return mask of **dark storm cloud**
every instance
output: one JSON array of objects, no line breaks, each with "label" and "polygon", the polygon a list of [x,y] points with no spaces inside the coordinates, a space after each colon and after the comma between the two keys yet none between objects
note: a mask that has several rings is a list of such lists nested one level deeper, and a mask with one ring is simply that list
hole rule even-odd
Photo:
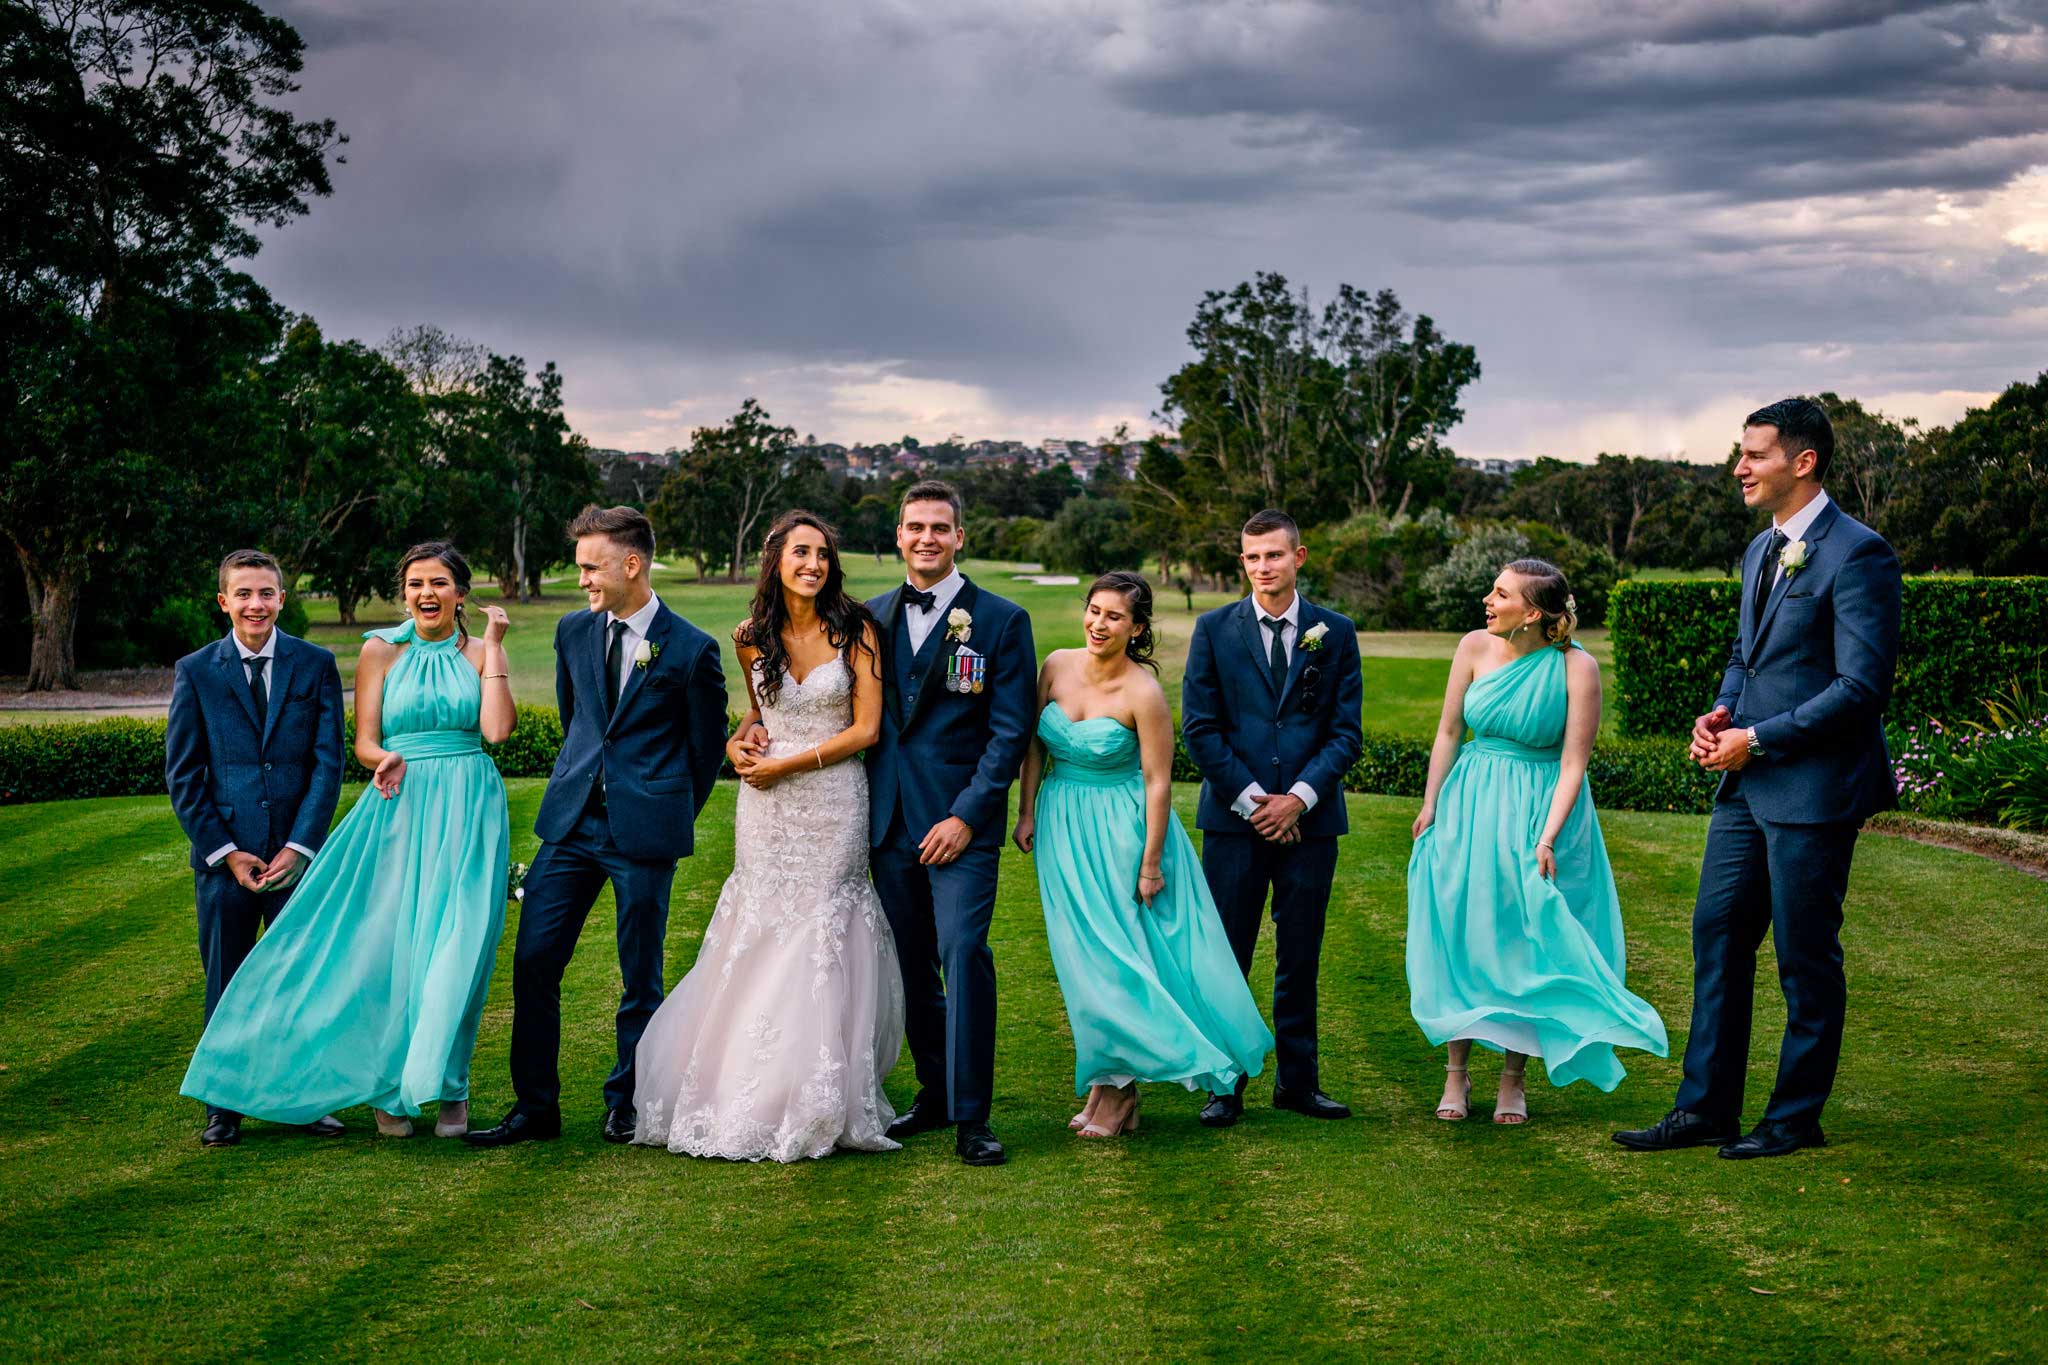
[{"label": "dark storm cloud", "polygon": [[[1448,4],[1161,0],[702,4],[448,0],[409,5],[296,0],[284,9],[310,45],[302,109],[337,119],[353,139],[332,200],[274,238],[256,268],[285,301],[357,336],[427,320],[566,367],[572,404],[597,436],[709,419],[760,387],[805,428],[867,420],[862,375],[887,372],[979,390],[982,416],[1054,417],[1151,408],[1198,294],[1269,267],[1317,286],[1391,284],[1481,351],[1488,375],[1467,406],[1480,445],[1550,439],[1487,416],[1558,393],[1665,389],[1677,411],[1818,347],[1849,384],[1875,392],[1983,388],[2020,375],[2048,256],[2009,245],[1968,211],[2048,159],[2048,49],[2038,5],[1847,0],[1456,0]],[[1780,298],[1802,330],[1764,345],[1743,339],[1745,299]],[[1928,226],[1933,195],[1955,196],[1959,213]]]}]

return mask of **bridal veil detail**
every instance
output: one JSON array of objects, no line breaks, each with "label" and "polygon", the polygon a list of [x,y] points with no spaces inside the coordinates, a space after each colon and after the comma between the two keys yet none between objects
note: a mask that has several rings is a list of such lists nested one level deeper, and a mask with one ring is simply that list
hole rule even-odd
[{"label": "bridal veil detail", "polygon": [[[734,870],[722,890],[693,967],[657,1010],[638,1047],[636,1142],[690,1155],[785,1162],[828,1155],[836,1147],[875,1151],[896,1149],[884,1132],[895,1116],[881,1085],[900,1053],[905,1004],[894,942],[868,873],[868,801],[864,768],[857,758],[786,778],[764,792],[742,784],[737,797]],[[842,731],[851,713],[853,673],[843,659],[834,659],[801,680],[786,674],[776,701],[762,709],[774,757],[802,752]]]}]

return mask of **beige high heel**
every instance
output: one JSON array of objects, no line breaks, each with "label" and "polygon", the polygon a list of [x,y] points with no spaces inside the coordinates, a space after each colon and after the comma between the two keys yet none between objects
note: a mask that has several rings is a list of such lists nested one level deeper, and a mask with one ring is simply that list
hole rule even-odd
[{"label": "beige high heel", "polygon": [[445,1138],[461,1137],[468,1132],[468,1101],[447,1101],[439,1106],[434,1127],[435,1136]]},{"label": "beige high heel", "polygon": [[373,1107],[377,1131],[380,1136],[394,1138],[408,1138],[413,1135],[414,1129],[411,1120],[405,1116],[394,1115]]},{"label": "beige high heel", "polygon": [[[1497,1098],[1493,1119],[1495,1124],[1518,1125],[1527,1122],[1528,1114],[1525,1083],[1520,1098],[1511,1103]],[[1504,1068],[1501,1074],[1503,1081],[1511,1079],[1521,1083],[1525,1080],[1526,1060],[1523,1068],[1511,1072]]]},{"label": "beige high heel", "polygon": [[1102,1086],[1091,1086],[1083,1109],[1071,1118],[1068,1125],[1071,1130],[1079,1131],[1089,1123],[1093,1113],[1099,1102]]},{"label": "beige high heel", "polygon": [[1437,1119],[1445,1121],[1462,1121],[1468,1117],[1471,1086],[1468,1066],[1451,1066],[1447,1064],[1445,1070],[1450,1074],[1464,1076],[1461,1098],[1455,1103],[1440,1102],[1435,1112]]},{"label": "beige high heel", "polygon": [[1139,1111],[1142,1095],[1134,1081],[1129,1086],[1117,1089],[1116,1093],[1120,1095],[1128,1093],[1131,1097],[1130,1107],[1113,1126],[1106,1126],[1098,1119],[1090,1122],[1079,1130],[1079,1136],[1090,1139],[1107,1138],[1129,1133],[1135,1133],[1139,1126]]}]

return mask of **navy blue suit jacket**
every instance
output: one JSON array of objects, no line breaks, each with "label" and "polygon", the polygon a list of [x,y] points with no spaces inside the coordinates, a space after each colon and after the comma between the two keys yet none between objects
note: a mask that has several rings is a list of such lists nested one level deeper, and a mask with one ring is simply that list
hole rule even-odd
[{"label": "navy blue suit jacket", "polygon": [[[1254,601],[1250,597],[1204,614],[1196,623],[1182,685],[1182,732],[1187,751],[1203,775],[1196,826],[1205,831],[1232,834],[1252,833],[1250,823],[1230,809],[1240,793],[1255,780],[1266,792],[1279,796],[1300,780],[1316,791],[1317,803],[1296,825],[1303,838],[1333,837],[1349,832],[1342,780],[1362,751],[1362,679],[1355,627],[1347,617],[1301,598],[1295,647],[1283,690],[1276,696],[1269,667],[1270,635],[1260,626]],[[1319,623],[1328,627],[1321,649],[1304,649],[1301,640]]]},{"label": "navy blue suit jacket", "polygon": [[177,662],[167,727],[165,777],[174,812],[192,845],[191,866],[201,869],[207,856],[227,843],[267,861],[289,842],[317,852],[323,844],[337,806],[343,767],[342,689],[334,656],[326,649],[278,632],[275,656],[267,670],[267,713],[259,718],[238,647],[231,636],[185,656]]},{"label": "navy blue suit jacket", "polygon": [[1736,783],[1758,818],[1779,823],[1858,821],[1897,802],[1882,720],[1894,683],[1901,618],[1901,567],[1884,538],[1830,503],[1806,533],[1807,563],[1795,573],[1779,575],[1759,618],[1753,605],[1758,575],[1775,567],[1764,562],[1770,532],[1760,533],[1745,554],[1740,625],[1715,705],[1728,707],[1738,728],[1754,727],[1765,756],[1724,777],[1720,791],[1728,794]]},{"label": "navy blue suit jacket", "polygon": [[556,633],[558,706],[563,728],[563,744],[542,800],[535,828],[540,838],[551,843],[566,839],[584,812],[600,774],[604,776],[608,818],[613,842],[629,860],[649,862],[672,861],[693,853],[694,819],[710,798],[727,738],[726,689],[718,644],[662,603],[650,625],[647,640],[657,653],[649,665],[633,668],[608,723],[605,702],[606,613],[578,610],[561,618]]},{"label": "navy blue suit jacket", "polygon": [[904,589],[893,589],[866,603],[878,622],[885,703],[880,739],[866,753],[870,798],[870,839],[879,847],[900,799],[906,828],[914,841],[949,816],[957,816],[972,829],[975,839],[1002,841],[1010,786],[1014,783],[1035,730],[1036,658],[1030,618],[1020,607],[965,581],[948,610],[966,610],[973,617],[967,646],[987,657],[984,692],[963,694],[946,691],[946,659],[960,647],[944,637],[948,627],[943,619],[933,626],[935,641],[913,702],[907,702],[896,684],[895,634]]}]

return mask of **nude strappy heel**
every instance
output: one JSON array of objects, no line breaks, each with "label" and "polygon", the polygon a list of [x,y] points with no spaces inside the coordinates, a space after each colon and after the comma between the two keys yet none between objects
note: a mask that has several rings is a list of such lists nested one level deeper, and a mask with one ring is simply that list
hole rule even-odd
[{"label": "nude strappy heel", "polygon": [[1461,1099],[1454,1103],[1441,1103],[1434,1113],[1437,1118],[1444,1121],[1460,1121],[1468,1118],[1471,1087],[1468,1067],[1460,1066],[1453,1066],[1446,1064],[1446,1073],[1464,1076]]},{"label": "nude strappy heel", "polygon": [[[1497,1099],[1493,1117],[1494,1124],[1518,1125],[1527,1121],[1528,1113],[1525,1083],[1520,1097],[1513,1102]],[[1520,1082],[1524,1081],[1526,1062],[1522,1068],[1511,1072],[1504,1068],[1501,1074],[1504,1081],[1510,1079]]]}]

